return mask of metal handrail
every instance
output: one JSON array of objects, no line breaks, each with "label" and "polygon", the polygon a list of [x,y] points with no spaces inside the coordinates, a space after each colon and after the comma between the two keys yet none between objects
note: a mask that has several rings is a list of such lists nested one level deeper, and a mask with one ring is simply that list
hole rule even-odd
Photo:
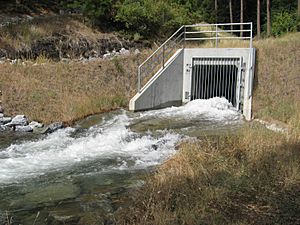
[{"label": "metal handrail", "polygon": [[[179,45],[183,42],[182,48],[186,48],[186,41],[196,41],[215,40],[215,46],[217,49],[219,40],[240,39],[245,40],[249,40],[249,48],[252,48],[252,44],[253,26],[251,21],[247,23],[231,23],[209,24],[203,24],[183,25],[175,32],[159,47],[138,67],[138,91],[141,92],[142,91],[141,87],[143,83],[144,85],[143,79],[147,76],[153,75],[159,70],[164,68],[168,63],[168,61],[172,54],[171,54],[174,50],[178,49]],[[226,33],[232,34],[237,33],[248,34],[240,37],[238,36],[234,36],[224,37],[219,35]],[[202,34],[215,34],[214,36],[208,37],[203,37]],[[210,27],[212,30],[199,30],[203,27]],[[240,26],[240,29],[232,29],[233,26]],[[195,29],[197,30],[187,31],[187,29]],[[244,26],[250,26],[246,29],[243,29]],[[191,36],[189,35],[198,35],[198,37]],[[220,25],[224,29],[219,29]],[[229,25],[231,29],[226,29]]]}]

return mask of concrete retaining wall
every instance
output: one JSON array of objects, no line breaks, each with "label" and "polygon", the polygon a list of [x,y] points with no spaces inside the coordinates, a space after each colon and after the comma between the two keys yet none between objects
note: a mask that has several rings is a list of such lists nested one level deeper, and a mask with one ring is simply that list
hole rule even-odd
[{"label": "concrete retaining wall", "polygon": [[168,64],[164,69],[160,71],[142,88],[141,92],[136,94],[130,101],[129,105],[129,109],[133,111],[138,111],[150,109],[155,109],[167,107],[172,106],[178,106],[182,104],[183,72],[184,51],[180,48],[166,64]]}]

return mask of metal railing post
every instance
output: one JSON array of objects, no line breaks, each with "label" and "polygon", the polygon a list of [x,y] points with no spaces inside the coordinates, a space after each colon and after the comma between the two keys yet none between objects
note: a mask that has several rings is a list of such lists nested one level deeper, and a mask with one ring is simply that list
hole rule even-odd
[{"label": "metal railing post", "polygon": [[184,24],[184,32],[183,30],[184,34],[184,48],[186,48],[186,26]]},{"label": "metal railing post", "polygon": [[163,45],[163,54],[162,58],[163,56],[162,65],[164,69],[165,66],[165,45]]},{"label": "metal railing post", "polygon": [[215,30],[216,34],[216,48],[218,48],[218,32],[217,23],[215,26],[216,28],[216,32]]},{"label": "metal railing post", "polygon": [[250,34],[250,48],[252,48],[253,44],[253,36],[252,38],[253,32],[252,34],[253,30],[253,24],[251,21],[250,26],[250,31],[251,29]]},{"label": "metal railing post", "polygon": [[138,70],[138,92],[140,92],[141,88],[141,68],[139,65]]}]

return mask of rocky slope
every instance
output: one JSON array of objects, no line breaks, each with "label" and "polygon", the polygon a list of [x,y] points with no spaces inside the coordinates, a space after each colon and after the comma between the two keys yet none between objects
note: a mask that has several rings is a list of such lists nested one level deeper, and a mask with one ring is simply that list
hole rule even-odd
[{"label": "rocky slope", "polygon": [[72,59],[81,58],[95,58],[102,57],[109,52],[119,51],[123,48],[128,49],[138,49],[146,47],[150,47],[148,43],[130,41],[115,34],[111,33],[105,33],[92,29],[82,22],[80,16],[68,15],[46,15],[48,16],[27,17],[20,20],[15,19],[14,22],[2,22],[0,28],[0,59],[35,59],[41,56],[49,59],[58,60],[66,58]]}]

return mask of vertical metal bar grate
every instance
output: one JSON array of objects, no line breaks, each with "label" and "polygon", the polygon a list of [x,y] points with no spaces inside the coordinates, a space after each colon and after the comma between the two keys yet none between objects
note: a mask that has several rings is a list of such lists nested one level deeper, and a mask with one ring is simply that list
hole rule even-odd
[{"label": "vertical metal bar grate", "polygon": [[198,99],[207,99],[215,97],[225,97],[235,107],[239,110],[239,104],[241,88],[240,89],[241,77],[241,58],[209,57],[202,57],[200,58],[193,58],[192,65],[191,90],[191,100]]}]

